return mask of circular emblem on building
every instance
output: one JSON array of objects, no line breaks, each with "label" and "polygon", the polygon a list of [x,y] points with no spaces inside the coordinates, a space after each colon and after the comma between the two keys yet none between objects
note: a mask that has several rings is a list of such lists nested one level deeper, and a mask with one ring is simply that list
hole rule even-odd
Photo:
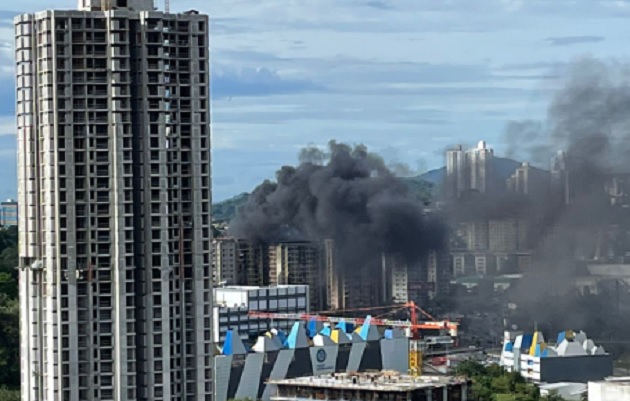
[{"label": "circular emblem on building", "polygon": [[321,363],[325,361],[326,359],[326,351],[323,349],[319,349],[321,350],[318,350],[316,355],[317,361]]}]

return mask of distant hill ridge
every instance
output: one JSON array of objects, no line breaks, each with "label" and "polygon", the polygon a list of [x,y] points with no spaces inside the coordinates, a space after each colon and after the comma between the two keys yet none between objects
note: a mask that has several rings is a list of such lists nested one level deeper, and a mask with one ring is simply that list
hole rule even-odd
[{"label": "distant hill ridge", "polygon": [[[417,194],[422,201],[428,201],[432,192],[442,184],[446,173],[446,167],[442,167],[437,169],[431,170],[414,177],[403,178],[408,184],[411,190]],[[249,197],[249,193],[242,193],[229,199],[213,204],[212,217],[214,221],[229,221],[235,216],[237,208],[245,203]],[[497,178],[501,182],[505,182],[516,170],[522,163],[509,158],[493,157],[493,168]]]}]

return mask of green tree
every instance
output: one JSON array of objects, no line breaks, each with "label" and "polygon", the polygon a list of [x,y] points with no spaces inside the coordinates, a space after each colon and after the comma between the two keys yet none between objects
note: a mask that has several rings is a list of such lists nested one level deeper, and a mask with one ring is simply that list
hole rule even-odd
[{"label": "green tree", "polygon": [[17,278],[11,274],[7,272],[0,272],[0,293],[6,296],[11,299],[17,299],[18,295],[18,287]]},{"label": "green tree", "polygon": [[14,298],[10,298],[5,294],[0,294],[0,385],[7,386],[11,388],[19,388],[20,384],[20,377],[19,338],[19,309],[18,300]]},{"label": "green tree", "polygon": [[529,383],[519,373],[509,372],[497,365],[484,366],[473,360],[469,360],[461,363],[456,369],[457,374],[469,377],[473,381],[472,390],[473,400],[478,401],[562,401],[562,398],[541,398],[539,388],[533,384]]},{"label": "green tree", "polygon": [[9,389],[5,387],[0,387],[0,401],[20,401],[20,392],[19,390]]},{"label": "green tree", "polygon": [[20,377],[19,340],[19,313],[18,290],[18,272],[16,268],[18,264],[18,250],[17,246],[18,238],[16,226],[5,229],[0,229],[0,401],[10,401],[14,399],[19,399]]}]

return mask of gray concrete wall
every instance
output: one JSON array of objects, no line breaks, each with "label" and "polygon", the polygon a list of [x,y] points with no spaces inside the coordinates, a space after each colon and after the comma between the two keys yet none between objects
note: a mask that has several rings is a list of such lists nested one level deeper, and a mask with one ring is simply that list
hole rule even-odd
[{"label": "gray concrete wall", "polygon": [[557,357],[541,358],[540,366],[541,372],[541,382],[554,383],[563,381],[572,382],[581,382],[585,383],[592,380],[601,380],[613,374],[613,359],[611,355],[599,355],[595,356]]}]

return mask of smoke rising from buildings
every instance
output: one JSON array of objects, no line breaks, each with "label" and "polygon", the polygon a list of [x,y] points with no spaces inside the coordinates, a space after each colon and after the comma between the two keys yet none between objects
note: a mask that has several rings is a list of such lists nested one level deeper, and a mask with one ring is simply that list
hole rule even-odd
[{"label": "smoke rising from buildings", "polygon": [[[570,289],[577,275],[584,274],[576,260],[591,260],[606,252],[602,241],[614,230],[628,232],[628,210],[611,204],[610,197],[604,190],[607,179],[616,174],[630,172],[630,166],[626,160],[630,143],[630,69],[625,64],[607,63],[592,59],[583,59],[571,65],[564,76],[561,88],[550,103],[546,124],[522,124],[523,130],[514,129],[517,125],[512,124],[510,132],[514,146],[534,150],[532,160],[542,155],[548,159],[559,150],[566,150],[566,175],[555,172],[557,179],[547,196],[529,200],[529,217],[538,229],[537,238],[533,244],[534,251],[532,267],[520,285],[520,291],[516,293],[518,301],[525,305],[549,294],[561,294]],[[531,135],[531,129],[538,125],[542,131],[537,135]]]},{"label": "smoke rising from buildings", "polygon": [[[326,151],[312,145],[300,152],[300,166],[280,168],[276,182],[266,181],[257,187],[230,227],[231,235],[261,242],[294,239],[316,240],[335,239],[341,267],[355,269],[367,265],[382,253],[400,253],[409,261],[415,261],[428,250],[441,248],[445,240],[448,223],[473,219],[498,219],[516,217],[529,222],[532,265],[512,293],[513,299],[523,310],[535,311],[537,320],[551,319],[557,308],[539,308],[541,299],[556,299],[573,288],[575,278],[585,273],[584,262],[606,254],[602,239],[617,235],[625,246],[630,226],[630,210],[612,204],[603,187],[612,174],[630,173],[630,166],[626,161],[630,145],[630,68],[622,64],[583,59],[568,67],[549,106],[546,121],[510,122],[506,128],[506,152],[550,171],[547,184],[539,191],[527,194],[469,193],[442,214],[427,218],[416,198],[382,158],[369,152],[364,146],[352,147],[332,141]],[[580,313],[594,316],[604,311],[582,308]]]},{"label": "smoke rising from buildings", "polygon": [[358,269],[374,261],[383,252],[401,254],[409,263],[417,260],[429,250],[443,247],[446,232],[441,222],[426,216],[418,200],[401,179],[397,178],[388,168],[381,157],[369,152],[364,145],[352,146],[331,141],[326,152],[312,145],[304,149],[299,156],[300,164],[296,167],[283,166],[277,173],[275,182],[265,181],[254,190],[248,201],[239,211],[229,229],[231,235],[257,242],[270,242],[289,239],[303,239],[313,241],[334,239],[342,268]]}]

